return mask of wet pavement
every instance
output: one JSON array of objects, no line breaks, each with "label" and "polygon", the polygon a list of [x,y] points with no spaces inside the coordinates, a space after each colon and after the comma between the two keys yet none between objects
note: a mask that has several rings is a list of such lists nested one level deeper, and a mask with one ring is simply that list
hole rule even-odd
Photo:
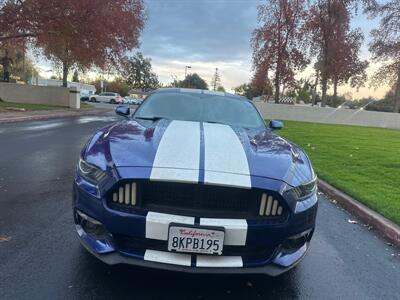
[{"label": "wet pavement", "polygon": [[110,113],[99,116],[89,116],[10,124],[0,124],[0,299],[196,299],[400,299],[398,288],[400,281],[400,251],[379,238],[375,232],[362,224],[352,224],[347,221],[354,218],[321,195],[316,231],[308,255],[295,269],[279,277],[273,278],[263,276],[191,275],[142,269],[126,266],[109,267],[93,258],[80,246],[75,233],[71,209],[71,191],[74,168],[82,146],[96,129],[116,120],[116,116]]}]

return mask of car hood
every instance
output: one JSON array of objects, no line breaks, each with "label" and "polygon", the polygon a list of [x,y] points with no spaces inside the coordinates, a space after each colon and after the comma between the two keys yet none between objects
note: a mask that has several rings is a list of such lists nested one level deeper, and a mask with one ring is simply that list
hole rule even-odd
[{"label": "car hood", "polygon": [[233,126],[200,122],[160,120],[155,122],[151,121],[142,121],[126,120],[107,126],[94,135],[85,148],[82,154],[87,161],[102,168],[113,167],[117,169],[128,167],[136,167],[147,171],[146,175],[141,176],[156,180],[190,182],[200,182],[215,184],[250,187],[253,181],[263,177],[282,181],[292,186],[296,186],[305,182],[312,180],[315,176],[307,155],[297,146],[277,135],[269,129],[253,130]]}]

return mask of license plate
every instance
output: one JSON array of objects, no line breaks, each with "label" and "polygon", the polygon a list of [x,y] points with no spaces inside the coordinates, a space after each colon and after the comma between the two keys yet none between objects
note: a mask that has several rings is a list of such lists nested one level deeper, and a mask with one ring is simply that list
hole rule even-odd
[{"label": "license plate", "polygon": [[187,226],[171,225],[169,228],[168,249],[169,251],[182,252],[204,254],[215,254],[220,255],[222,254],[224,238],[225,233],[223,228],[216,228],[218,229],[197,227],[195,226],[191,227]]}]

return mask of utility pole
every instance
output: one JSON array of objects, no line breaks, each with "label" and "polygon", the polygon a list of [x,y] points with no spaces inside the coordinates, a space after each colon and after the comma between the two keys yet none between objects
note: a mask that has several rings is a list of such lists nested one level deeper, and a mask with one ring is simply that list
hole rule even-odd
[{"label": "utility pole", "polygon": [[192,67],[190,66],[185,66],[185,78],[183,79],[186,79],[187,75],[187,69],[190,69]]}]

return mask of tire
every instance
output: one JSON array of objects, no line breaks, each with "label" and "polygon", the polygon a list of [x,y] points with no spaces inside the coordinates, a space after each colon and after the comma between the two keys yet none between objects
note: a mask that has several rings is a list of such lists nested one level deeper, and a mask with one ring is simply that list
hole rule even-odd
[{"label": "tire", "polygon": [[111,104],[116,104],[116,103],[115,99],[112,99],[108,102]]},{"label": "tire", "polygon": [[97,102],[96,98],[90,98],[90,102]]}]

